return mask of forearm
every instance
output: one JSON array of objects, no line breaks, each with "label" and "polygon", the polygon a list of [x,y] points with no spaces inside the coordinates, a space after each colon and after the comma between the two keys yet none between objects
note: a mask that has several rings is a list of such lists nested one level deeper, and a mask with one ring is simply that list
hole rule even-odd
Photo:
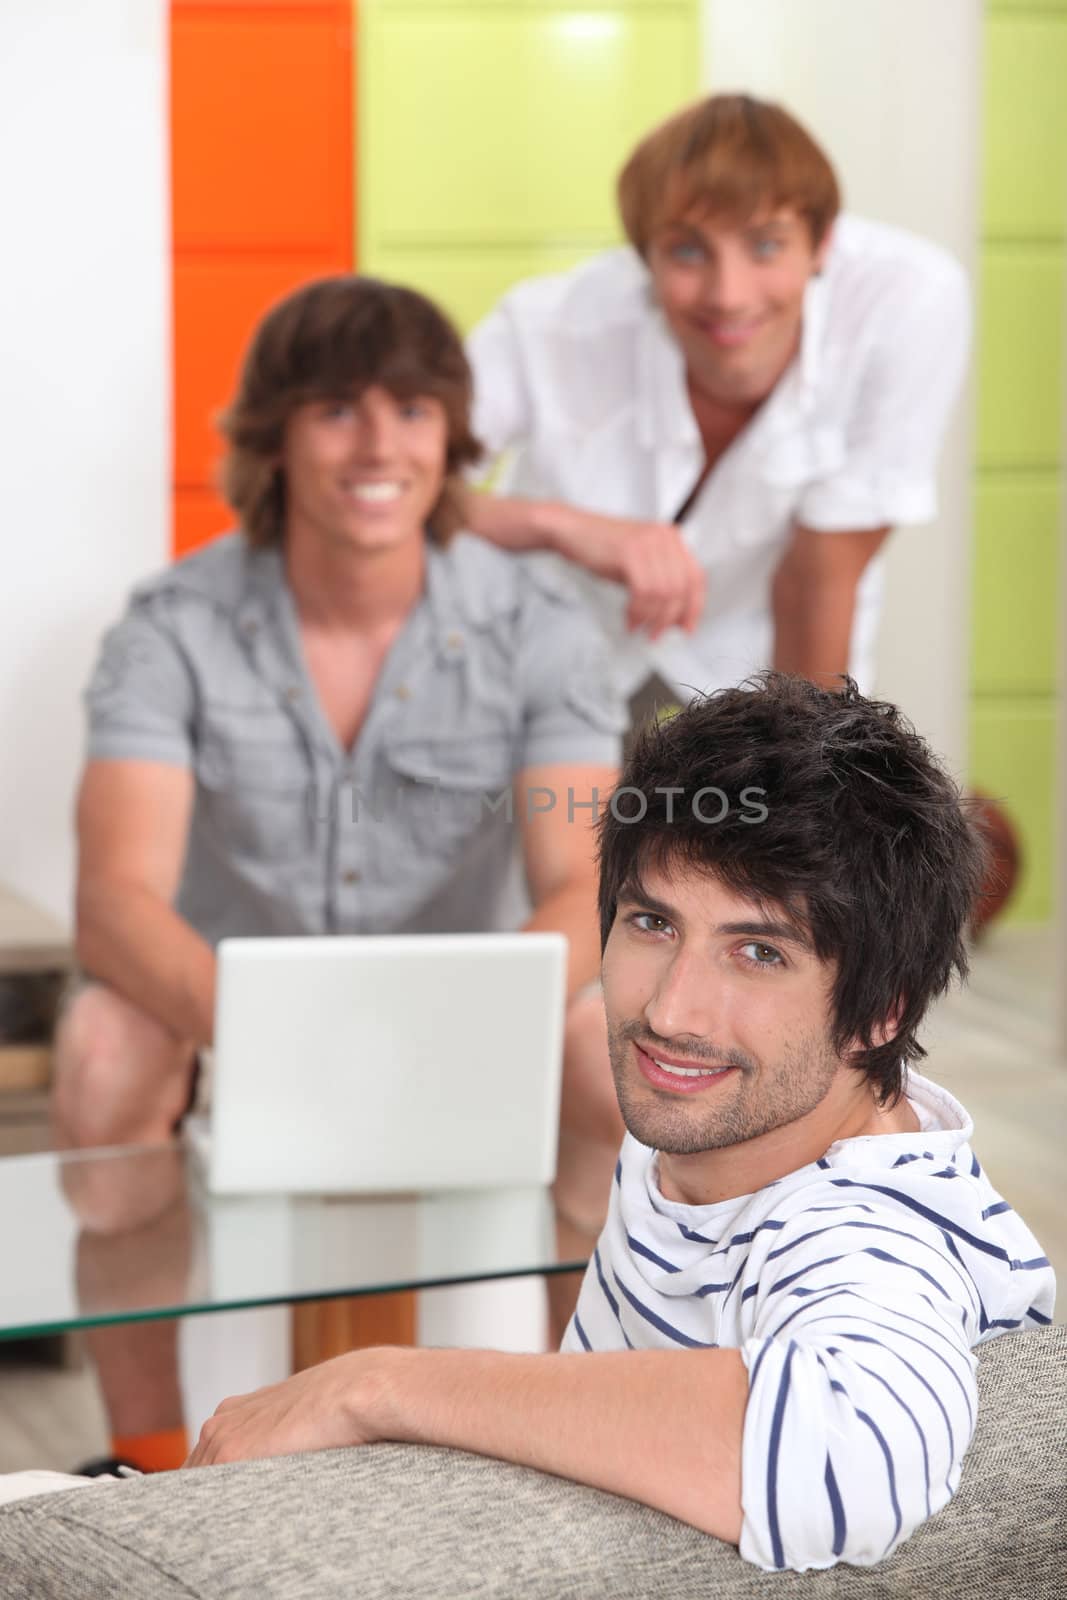
[{"label": "forearm", "polygon": [[164,1024],[178,1037],[204,1046],[213,1042],[215,986],[215,958],[211,946],[157,894],[138,885],[100,881],[79,886],[77,914],[77,955],[86,972],[105,982]]},{"label": "forearm", "polygon": [[568,938],[567,995],[568,1000],[599,974],[601,954],[597,920],[595,885],[584,882],[566,885],[546,895],[537,906],[523,927],[523,932],[561,932]]},{"label": "forearm", "polygon": [[505,549],[514,551],[559,550],[559,530],[569,519],[570,508],[551,502],[514,497],[464,488],[461,501],[463,525],[467,531]]},{"label": "forearm", "polygon": [[794,574],[784,570],[776,577],[773,590],[773,615],[774,637],[773,665],[776,670],[805,677],[827,688],[840,688],[840,676],[848,671],[856,585],[851,575],[824,577],[818,574]]},{"label": "forearm", "polygon": [[[518,1355],[481,1351],[392,1350],[374,1353],[385,1364],[371,1390],[378,1415],[371,1419],[372,1435],[378,1438],[455,1447],[531,1467],[648,1504],[717,1537],[737,1543],[741,1527],[741,1445],[748,1379],[739,1351],[727,1349],[698,1351],[633,1351],[571,1355]],[[361,1351],[353,1359],[358,1373]]]}]

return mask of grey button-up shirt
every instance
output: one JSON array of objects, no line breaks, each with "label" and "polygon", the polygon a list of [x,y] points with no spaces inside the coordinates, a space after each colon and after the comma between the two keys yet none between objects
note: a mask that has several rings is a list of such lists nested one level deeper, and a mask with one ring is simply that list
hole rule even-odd
[{"label": "grey button-up shirt", "polygon": [[[463,536],[444,550],[428,544],[426,589],[389,651],[355,747],[344,751],[325,717],[304,661],[298,622],[279,549],[255,550],[233,533],[135,589],[125,617],[107,634],[88,688],[88,758],[156,761],[188,767],[196,777],[195,802],[176,909],[211,942],[228,935],[490,930],[519,924],[527,910],[510,789],[514,775],[535,764],[616,764],[625,717],[613,692],[599,635],[574,603],[533,577],[523,561]],[[548,808],[549,796],[540,793],[528,804]],[[551,801],[564,810],[569,796],[561,791]]]}]

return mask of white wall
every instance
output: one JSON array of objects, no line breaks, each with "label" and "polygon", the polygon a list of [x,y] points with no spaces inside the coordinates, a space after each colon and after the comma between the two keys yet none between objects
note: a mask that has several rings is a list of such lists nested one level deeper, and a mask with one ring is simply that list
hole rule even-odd
[{"label": "white wall", "polygon": [[[977,235],[981,0],[704,0],[705,82],[714,91],[745,90],[786,104],[824,144],[838,168],[849,209],[913,229],[945,245],[974,276]],[[879,654],[878,690],[901,705],[962,775],[966,758],[967,630],[972,523],[971,498],[973,385],[968,385],[941,460],[941,511],[936,525],[895,533],[887,562],[887,593]]]},{"label": "white wall", "polygon": [[73,867],[71,807],[83,740],[79,695],[102,627],[116,615],[133,580],[164,563],[169,542],[169,252],[167,180],[166,0],[5,0],[0,7],[0,192],[4,196],[0,308],[0,508],[4,520],[0,618],[0,878],[58,914],[68,915]]}]

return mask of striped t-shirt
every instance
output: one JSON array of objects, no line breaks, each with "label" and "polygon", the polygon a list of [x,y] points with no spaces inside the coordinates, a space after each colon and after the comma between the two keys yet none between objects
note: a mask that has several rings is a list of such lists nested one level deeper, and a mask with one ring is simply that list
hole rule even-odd
[{"label": "striped t-shirt", "polygon": [[656,1153],[627,1136],[617,1165],[608,1216],[562,1346],[563,1350],[738,1347],[750,1376],[742,1452],[742,1557],[768,1570],[876,1563],[948,1501],[955,1490],[976,1417],[973,1346],[1003,1331],[1045,1326],[1052,1317],[1055,1287],[1053,1270],[1027,1227],[990,1185],[968,1145],[974,1126],[962,1106],[942,1088],[912,1072],[906,1091],[921,1124],[919,1133],[866,1136],[835,1142],[822,1158],[750,1195],[700,1207],[670,1202],[659,1191]]}]

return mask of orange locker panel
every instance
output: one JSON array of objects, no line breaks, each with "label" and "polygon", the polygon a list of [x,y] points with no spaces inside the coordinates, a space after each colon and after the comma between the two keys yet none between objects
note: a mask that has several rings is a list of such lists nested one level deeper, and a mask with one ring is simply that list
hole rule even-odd
[{"label": "orange locker panel", "polygon": [[232,528],[234,523],[233,513],[215,488],[178,488],[174,492],[173,502],[175,531],[174,552],[176,556],[184,555]]},{"label": "orange locker panel", "polygon": [[172,0],[170,21],[172,177],[175,548],[180,555],[228,526],[229,515],[212,488],[220,448],[212,419],[232,394],[243,349],[257,320],[269,305],[307,278],[352,269],[354,196],[352,0]]},{"label": "orange locker panel", "polygon": [[244,351],[258,320],[269,307],[302,282],[341,269],[329,258],[306,256],[279,259],[251,256],[244,258],[196,256],[176,259],[173,276],[174,376],[174,482],[179,488],[211,482],[220,447],[213,419],[233,395]]},{"label": "orange locker panel", "polygon": [[172,132],[176,154],[173,178],[174,245],[179,250],[221,249],[325,250],[348,260],[351,248],[351,37],[347,8],[332,4],[279,7],[175,4],[171,31]]}]

